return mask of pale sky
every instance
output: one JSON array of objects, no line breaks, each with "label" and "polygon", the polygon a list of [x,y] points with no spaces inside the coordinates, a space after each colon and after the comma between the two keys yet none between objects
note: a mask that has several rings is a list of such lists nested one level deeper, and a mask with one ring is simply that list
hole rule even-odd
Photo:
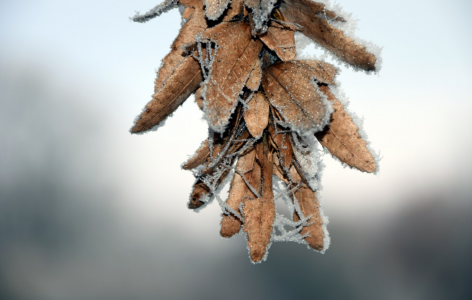
[{"label": "pale sky", "polygon": [[[27,173],[45,164],[45,157],[55,164],[62,183],[82,190],[101,185],[110,187],[117,194],[100,200],[113,209],[130,228],[142,228],[144,236],[151,227],[177,228],[189,239],[199,237],[216,247],[227,242],[218,238],[219,208],[216,202],[197,215],[185,208],[194,178],[190,172],[181,170],[180,166],[207,136],[207,126],[192,97],[156,132],[138,136],[130,135],[128,131],[134,120],[151,97],[155,73],[180,27],[180,16],[177,8],[145,24],[132,23],[129,19],[137,11],[144,12],[158,4],[150,0],[118,1],[0,0],[0,82],[3,86],[0,117],[2,144],[6,141],[7,145],[0,177],[5,185],[19,184]],[[451,191],[463,191],[470,200],[472,171],[472,83],[472,1],[405,0],[393,1],[358,0],[341,0],[337,2],[358,21],[357,36],[382,47],[383,66],[379,75],[368,75],[342,67],[338,80],[350,101],[350,110],[364,118],[364,127],[372,146],[383,157],[378,175],[365,174],[343,167],[329,156],[323,157],[326,164],[321,195],[332,222],[345,218],[358,222],[371,222],[392,218],[415,205],[412,201],[429,201],[428,195],[440,192],[454,207],[456,199]],[[37,97],[31,84],[37,84],[45,94]],[[238,240],[240,248],[246,251],[242,240]],[[22,92],[31,90],[25,97]]]}]

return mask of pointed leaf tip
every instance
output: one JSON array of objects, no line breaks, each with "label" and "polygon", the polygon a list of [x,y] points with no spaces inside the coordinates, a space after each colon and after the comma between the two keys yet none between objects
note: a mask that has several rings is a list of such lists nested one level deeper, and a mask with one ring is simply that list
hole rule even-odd
[{"label": "pointed leaf tip", "polygon": [[373,156],[367,147],[367,142],[360,136],[358,127],[354,122],[351,116],[344,110],[344,106],[335,97],[331,92],[328,86],[321,86],[320,90],[328,96],[328,100],[332,102],[334,111],[329,124],[324,130],[315,134],[320,143],[329,150],[331,154],[342,162],[361,171],[371,173],[377,171],[377,165]]}]

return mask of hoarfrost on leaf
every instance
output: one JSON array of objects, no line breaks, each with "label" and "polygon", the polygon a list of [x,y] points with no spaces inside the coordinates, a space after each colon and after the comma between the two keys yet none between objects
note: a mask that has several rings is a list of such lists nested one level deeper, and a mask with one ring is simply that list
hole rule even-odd
[{"label": "hoarfrost on leaf", "polygon": [[[188,203],[190,210],[199,211],[215,199],[222,211],[221,236],[229,238],[239,233],[245,235],[251,263],[259,263],[267,259],[268,251],[274,242],[298,242],[322,253],[329,247],[330,239],[327,229],[328,219],[324,214],[320,194],[323,165],[319,144],[344,165],[369,173],[377,173],[379,159],[371,149],[358,117],[348,110],[346,98],[341,91],[335,78],[339,72],[337,68],[323,61],[324,57],[310,57],[303,50],[308,44],[314,44],[335,56],[339,62],[370,73],[379,71],[380,63],[379,48],[354,36],[356,20],[326,0],[168,0],[142,15],[137,14],[132,20],[142,23],[178,6],[182,17],[182,28],[157,73],[153,97],[136,120],[131,133],[141,133],[162,126],[166,120],[192,93],[209,126],[208,137],[181,168],[192,171],[195,179]],[[288,216],[275,211],[281,200],[288,209]],[[230,183],[227,200],[220,192]]]}]

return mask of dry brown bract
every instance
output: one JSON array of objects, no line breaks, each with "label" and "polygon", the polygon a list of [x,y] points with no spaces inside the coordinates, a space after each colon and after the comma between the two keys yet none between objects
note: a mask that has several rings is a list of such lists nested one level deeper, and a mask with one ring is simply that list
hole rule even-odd
[{"label": "dry brown bract", "polygon": [[[330,243],[325,220],[316,193],[320,186],[321,163],[317,155],[316,140],[341,162],[365,172],[376,172],[377,164],[352,116],[346,111],[342,102],[336,98],[335,77],[338,71],[330,64],[313,60],[298,60],[295,44],[295,32],[299,31],[347,63],[359,69],[376,72],[377,58],[362,45],[346,35],[336,24],[346,22],[345,18],[320,3],[304,0],[169,0],[145,14],[134,16],[135,21],[144,22],[178,5],[184,7],[182,18],[186,21],[157,74],[154,95],[132,129],[133,134],[146,131],[158,125],[164,120],[194,92],[197,105],[201,108],[210,128],[208,137],[196,152],[182,167],[193,171],[196,178],[188,205],[189,209],[200,209],[215,198],[222,207],[221,236],[228,238],[242,231],[246,236],[251,261],[260,262],[266,258],[270,244],[276,241],[295,241],[307,244],[315,250],[324,252]],[[293,215],[289,219],[276,213],[275,198],[285,198]],[[220,199],[219,192],[226,179],[231,181],[228,200]],[[274,178],[281,183],[284,189],[275,188]]]}]

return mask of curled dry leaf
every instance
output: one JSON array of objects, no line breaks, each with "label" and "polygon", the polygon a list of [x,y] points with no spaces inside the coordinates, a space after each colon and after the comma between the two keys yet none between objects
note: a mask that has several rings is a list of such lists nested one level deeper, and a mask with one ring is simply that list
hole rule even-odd
[{"label": "curled dry leaf", "polygon": [[368,149],[366,141],[359,135],[359,129],[354,123],[352,119],[344,109],[343,105],[338,101],[330,91],[328,86],[321,86],[320,89],[328,96],[328,100],[332,101],[334,111],[331,117],[330,123],[323,131],[316,133],[316,136],[322,145],[328,149],[332,155],[339,159],[341,162],[365,172],[375,172],[377,168],[375,160],[373,156]]},{"label": "curled dry leaf", "polygon": [[[335,67],[324,62],[311,60],[296,60],[294,32],[300,31],[348,63],[366,70],[374,70],[377,58],[335,26],[345,20],[334,11],[328,10],[323,3],[306,0],[168,0],[143,15],[137,15],[132,19],[138,22],[145,22],[177,6],[183,7],[183,27],[158,73],[153,98],[139,118],[132,132],[145,131],[158,124],[177,108],[190,94],[195,93],[195,99],[210,127],[208,138],[181,168],[193,171],[196,178],[188,205],[189,209],[199,209],[215,197],[222,207],[221,236],[230,237],[242,231],[246,234],[250,258],[255,263],[265,259],[269,246],[275,241],[294,241],[307,244],[316,250],[325,252],[329,239],[322,216],[322,210],[316,194],[320,186],[320,162],[315,138],[341,161],[362,171],[371,172],[376,170],[375,162],[351,117],[345,111],[343,106],[330,91],[338,71]],[[275,197],[290,197],[296,210],[290,220],[275,213]],[[219,192],[225,179],[232,173],[228,200],[220,199]],[[274,195],[273,175],[280,179],[283,190]]]}]

